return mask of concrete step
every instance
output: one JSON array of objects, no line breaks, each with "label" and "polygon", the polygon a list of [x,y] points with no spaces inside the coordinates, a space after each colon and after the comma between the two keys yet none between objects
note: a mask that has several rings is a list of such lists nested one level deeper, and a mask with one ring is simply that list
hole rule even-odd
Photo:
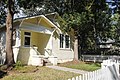
[{"label": "concrete step", "polygon": [[47,59],[43,59],[43,60],[45,63],[49,63],[51,62]]},{"label": "concrete step", "polygon": [[53,66],[53,64],[51,63],[45,63],[44,66]]},{"label": "concrete step", "polygon": [[53,64],[47,59],[49,58],[44,58],[43,61],[44,64],[42,65],[47,66],[52,66]]}]

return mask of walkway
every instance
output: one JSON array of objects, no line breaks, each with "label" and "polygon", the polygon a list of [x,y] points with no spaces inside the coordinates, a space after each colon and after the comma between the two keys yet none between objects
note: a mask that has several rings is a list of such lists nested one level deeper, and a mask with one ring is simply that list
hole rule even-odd
[{"label": "walkway", "polygon": [[64,67],[56,66],[46,66],[46,67],[58,70],[67,71],[79,74],[84,74],[88,72],[89,71],[86,71],[75,69],[68,68]]}]

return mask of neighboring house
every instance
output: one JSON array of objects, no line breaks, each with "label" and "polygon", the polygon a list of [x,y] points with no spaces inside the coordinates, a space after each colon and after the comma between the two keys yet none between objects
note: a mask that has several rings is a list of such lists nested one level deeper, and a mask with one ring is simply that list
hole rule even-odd
[{"label": "neighboring house", "polygon": [[[59,24],[56,22],[55,22],[57,18],[59,15],[57,13],[53,13],[49,14],[43,15],[28,17],[14,20],[14,24],[13,41],[13,48],[15,63],[16,61],[20,61],[24,64],[32,65],[33,63],[41,59],[37,59],[40,58],[48,59],[51,63],[56,64],[56,62],[58,63],[62,63],[68,61],[72,61],[74,57],[73,47],[72,43],[73,39],[71,35],[65,34],[63,34],[59,27]],[[6,39],[5,30],[5,26],[2,26],[0,29],[0,48],[1,54],[5,53],[5,37]],[[35,56],[36,58],[34,58]]]},{"label": "neighboring house", "polygon": [[102,48],[104,48],[109,49],[113,47],[113,43],[115,43],[115,40],[109,39],[106,41],[102,41],[99,43],[99,47]]}]

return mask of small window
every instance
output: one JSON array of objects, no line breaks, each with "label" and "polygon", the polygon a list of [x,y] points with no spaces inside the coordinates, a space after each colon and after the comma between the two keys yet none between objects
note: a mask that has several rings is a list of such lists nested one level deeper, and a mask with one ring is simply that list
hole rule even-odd
[{"label": "small window", "polygon": [[30,41],[31,33],[29,32],[25,32],[24,35],[24,46],[26,47],[30,47]]}]

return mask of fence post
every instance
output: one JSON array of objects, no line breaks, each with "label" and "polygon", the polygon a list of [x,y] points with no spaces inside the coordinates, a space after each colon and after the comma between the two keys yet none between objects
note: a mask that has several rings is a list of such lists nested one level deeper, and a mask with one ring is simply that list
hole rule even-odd
[{"label": "fence post", "polygon": [[90,80],[90,73],[91,72],[87,73],[88,79],[89,80]]},{"label": "fence post", "polygon": [[82,80],[82,76],[80,74],[79,79],[80,80]]},{"label": "fence post", "polygon": [[85,74],[82,75],[82,80],[85,80]]},{"label": "fence post", "polygon": [[73,80],[75,80],[74,76],[72,79]]},{"label": "fence post", "polygon": [[77,75],[76,80],[79,80],[79,77]]}]

